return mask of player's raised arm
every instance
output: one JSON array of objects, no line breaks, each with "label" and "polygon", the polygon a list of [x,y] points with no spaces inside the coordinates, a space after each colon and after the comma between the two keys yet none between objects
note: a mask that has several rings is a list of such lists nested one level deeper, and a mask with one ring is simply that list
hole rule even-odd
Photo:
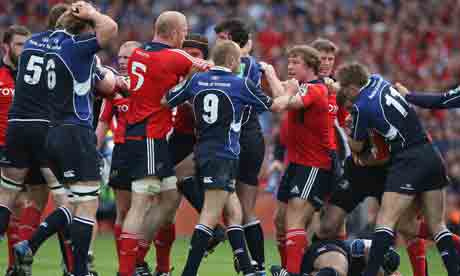
[{"label": "player's raised arm", "polygon": [[192,95],[192,85],[193,80],[196,75],[192,75],[191,77],[184,80],[180,83],[178,84],[172,89],[163,97],[161,101],[161,105],[171,108],[183,103],[189,99]]},{"label": "player's raised arm", "polygon": [[276,72],[273,66],[264,62],[260,62],[260,64],[261,68],[264,73],[265,78],[267,81],[269,85],[274,98],[278,97],[284,94],[284,88],[281,81],[279,79],[276,74]]},{"label": "player's raised arm", "polygon": [[100,47],[104,47],[108,46],[109,42],[117,36],[118,32],[118,25],[113,19],[108,16],[101,13],[95,9],[92,5],[87,2],[83,1],[79,1],[73,4],[71,9],[74,16],[84,20],[88,20],[93,23],[97,41]]},{"label": "player's raised arm", "polygon": [[406,87],[399,83],[395,83],[395,87],[404,97],[407,101],[415,105],[425,108],[436,108],[443,109],[456,108],[460,108],[460,86],[459,86],[444,93],[436,93],[414,92],[410,92]]},{"label": "player's raised arm", "polygon": [[327,89],[324,85],[310,84],[304,84],[300,86],[297,81],[293,80],[289,80],[284,84],[285,90],[287,95],[285,95],[275,98],[272,106],[272,110],[279,112],[286,110],[293,110],[302,108],[306,108],[322,97],[326,97],[327,93]]}]

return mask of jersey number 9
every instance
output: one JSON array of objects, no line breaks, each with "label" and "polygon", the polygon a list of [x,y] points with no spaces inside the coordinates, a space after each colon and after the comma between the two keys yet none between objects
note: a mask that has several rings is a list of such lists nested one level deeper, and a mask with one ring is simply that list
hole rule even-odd
[{"label": "jersey number 9", "polygon": [[203,102],[203,109],[204,113],[202,117],[205,122],[209,124],[212,124],[216,122],[218,118],[218,110],[219,98],[214,94],[208,94],[204,97]]}]

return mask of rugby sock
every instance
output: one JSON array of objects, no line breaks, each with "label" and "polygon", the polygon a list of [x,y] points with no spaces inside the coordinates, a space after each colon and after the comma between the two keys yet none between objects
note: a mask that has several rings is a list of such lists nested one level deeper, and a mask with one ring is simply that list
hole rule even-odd
[{"label": "rugby sock", "polygon": [[231,225],[227,227],[227,233],[228,239],[233,251],[234,256],[237,258],[239,265],[240,269],[243,273],[243,275],[253,274],[255,272],[253,267],[252,267],[248,251],[246,247],[243,228],[239,225]]},{"label": "rugby sock", "polygon": [[286,269],[289,273],[296,274],[300,274],[301,265],[303,257],[307,244],[306,233],[304,229],[289,229],[286,234],[286,252],[287,262]]},{"label": "rugby sock", "polygon": [[460,236],[455,234],[452,234],[452,239],[457,250],[457,252],[460,252]]},{"label": "rugby sock", "polygon": [[394,243],[395,235],[392,229],[387,227],[376,227],[374,235],[370,252],[368,264],[365,271],[363,275],[366,276],[376,276],[379,270],[383,263],[385,254]]},{"label": "rugby sock", "polygon": [[459,265],[460,261],[452,239],[452,233],[447,229],[445,229],[434,235],[434,240],[442,258],[447,271],[449,276],[458,276],[459,270]]},{"label": "rugby sock", "polygon": [[8,225],[10,220],[11,210],[7,207],[3,205],[0,205],[0,240],[2,240],[8,228]]},{"label": "rugby sock", "polygon": [[213,235],[213,229],[203,224],[199,224],[195,226],[190,245],[189,253],[187,259],[184,269],[181,276],[193,276],[197,275],[198,269],[202,259],[204,255],[209,241]]},{"label": "rugby sock", "polygon": [[418,238],[423,239],[431,239],[431,237],[429,229],[427,223],[424,222],[426,221],[422,221],[420,224],[419,229],[417,235]]},{"label": "rugby sock", "polygon": [[41,218],[41,210],[39,209],[34,205],[30,205],[28,206],[22,210],[20,220],[19,233],[21,240],[29,240],[32,236],[33,234],[39,226]]},{"label": "rugby sock", "polygon": [[414,239],[409,241],[408,242],[407,251],[409,256],[412,267],[413,275],[416,276],[426,276],[426,253],[425,240],[423,239]]},{"label": "rugby sock", "polygon": [[254,221],[248,224],[244,225],[244,231],[249,251],[253,260],[257,262],[257,271],[265,271],[265,265],[264,242],[264,234],[259,220]]},{"label": "rugby sock", "polygon": [[8,243],[8,267],[13,267],[15,260],[14,253],[13,248],[14,250],[14,245],[20,241],[21,241],[19,233],[19,225],[20,218],[14,215],[13,214],[10,218],[9,226],[6,235],[7,233]]},{"label": "rugby sock", "polygon": [[122,230],[122,225],[118,224],[114,224],[113,232],[114,234],[116,249],[118,260],[120,259],[120,242],[121,238],[120,237]]},{"label": "rugby sock", "polygon": [[201,189],[201,186],[195,181],[195,177],[187,177],[189,178],[184,178],[178,186],[180,191],[198,213],[200,213],[204,203],[204,189]]},{"label": "rugby sock", "polygon": [[131,276],[134,274],[136,266],[136,261],[137,255],[139,248],[139,239],[138,235],[130,233],[122,232],[120,236],[121,237],[120,244],[120,249],[119,272],[119,276]]},{"label": "rugby sock", "polygon": [[150,246],[151,242],[147,240],[143,239],[139,239],[138,244],[138,251],[136,257],[136,264],[142,264],[145,262],[145,258],[150,248]]},{"label": "rugby sock", "polygon": [[88,269],[88,254],[91,242],[93,228],[95,223],[93,220],[76,216],[73,219],[70,229],[70,233],[73,247],[74,265],[73,276],[86,276],[89,274]]},{"label": "rugby sock", "polygon": [[156,251],[156,262],[157,264],[156,271],[163,272],[169,272],[171,267],[170,262],[170,254],[173,243],[176,238],[176,232],[175,225],[173,222],[172,224],[166,225],[160,228],[154,240]]},{"label": "rugby sock", "polygon": [[33,252],[35,255],[35,253],[44,241],[46,241],[50,236],[59,231],[64,229],[68,225],[72,223],[72,215],[70,211],[65,207],[61,206],[49,215],[40,225],[37,230],[29,241],[29,245]]},{"label": "rugby sock", "polygon": [[74,268],[72,245],[70,233],[70,225],[66,227],[63,230],[58,232],[58,239],[60,247],[62,258],[67,272],[72,272]]},{"label": "rugby sock", "polygon": [[286,253],[286,238],[284,234],[285,233],[277,233],[276,238],[278,251],[280,256],[281,265],[282,267],[286,267],[287,258]]}]

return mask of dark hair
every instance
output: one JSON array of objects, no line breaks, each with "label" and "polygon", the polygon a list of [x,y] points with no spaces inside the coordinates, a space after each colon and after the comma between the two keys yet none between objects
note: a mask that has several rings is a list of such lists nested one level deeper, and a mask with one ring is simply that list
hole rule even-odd
[{"label": "dark hair", "polygon": [[244,47],[247,43],[249,39],[249,30],[248,26],[244,23],[242,19],[235,18],[237,19],[227,19],[216,25],[214,29],[216,33],[227,32],[228,32],[231,37],[231,40],[237,43],[240,47]]},{"label": "dark hair", "polygon": [[369,72],[366,66],[362,64],[355,62],[350,63],[346,63],[339,67],[336,74],[338,80],[343,88],[353,85],[358,86],[356,87],[361,87],[365,86],[368,80],[369,76]]},{"label": "dark hair", "polygon": [[69,5],[62,3],[61,3],[54,5],[50,10],[50,11],[48,15],[47,25],[47,29],[51,30],[55,29],[57,21],[58,21],[59,17],[63,14],[69,9]]},{"label": "dark hair", "polygon": [[318,38],[309,45],[319,51],[327,52],[328,53],[333,53],[335,56],[339,50],[339,49],[336,44],[329,40],[321,38]]},{"label": "dark hair", "polygon": [[300,57],[304,62],[305,66],[307,66],[313,69],[313,72],[317,75],[319,72],[320,64],[321,64],[319,51],[316,49],[306,45],[297,45],[290,48],[287,53],[288,57]]},{"label": "dark hair", "polygon": [[10,25],[4,33],[3,38],[3,43],[8,44],[13,40],[14,35],[28,36],[32,34],[31,33],[30,30],[26,27],[22,25]]},{"label": "dark hair", "polygon": [[199,49],[203,54],[204,58],[207,59],[209,54],[208,41],[207,37],[203,35],[194,33],[188,35],[183,43],[183,48],[187,47]]}]

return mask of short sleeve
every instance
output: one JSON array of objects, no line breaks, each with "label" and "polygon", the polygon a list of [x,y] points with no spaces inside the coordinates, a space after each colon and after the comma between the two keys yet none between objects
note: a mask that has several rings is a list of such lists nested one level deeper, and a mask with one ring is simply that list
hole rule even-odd
[{"label": "short sleeve", "polygon": [[369,134],[368,132],[369,124],[368,120],[369,120],[366,115],[365,109],[359,107],[359,106],[355,104],[353,106],[351,114],[352,118],[352,125],[351,130],[352,134],[352,138],[357,141],[363,141],[367,139]]},{"label": "short sleeve", "polygon": [[108,123],[112,120],[113,114],[113,103],[112,101],[108,99],[104,99],[102,103],[99,119],[99,121],[105,122]]},{"label": "short sleeve", "polygon": [[322,85],[314,84],[302,84],[300,87],[300,92],[299,90],[304,107],[308,107],[309,106],[323,97],[324,97],[327,92],[326,88]]},{"label": "short sleeve", "polygon": [[272,98],[264,94],[260,87],[257,87],[251,80],[247,79],[246,78],[245,84],[245,88],[247,93],[241,93],[242,97],[243,95],[243,100],[245,103],[254,107],[257,113],[261,113],[269,110],[273,102]]},{"label": "short sleeve", "polygon": [[166,96],[167,102],[170,107],[174,107],[179,105],[179,104],[183,103],[193,96],[193,92],[192,85],[193,81],[197,74],[193,74],[190,78],[183,81],[178,84],[169,91]]}]

